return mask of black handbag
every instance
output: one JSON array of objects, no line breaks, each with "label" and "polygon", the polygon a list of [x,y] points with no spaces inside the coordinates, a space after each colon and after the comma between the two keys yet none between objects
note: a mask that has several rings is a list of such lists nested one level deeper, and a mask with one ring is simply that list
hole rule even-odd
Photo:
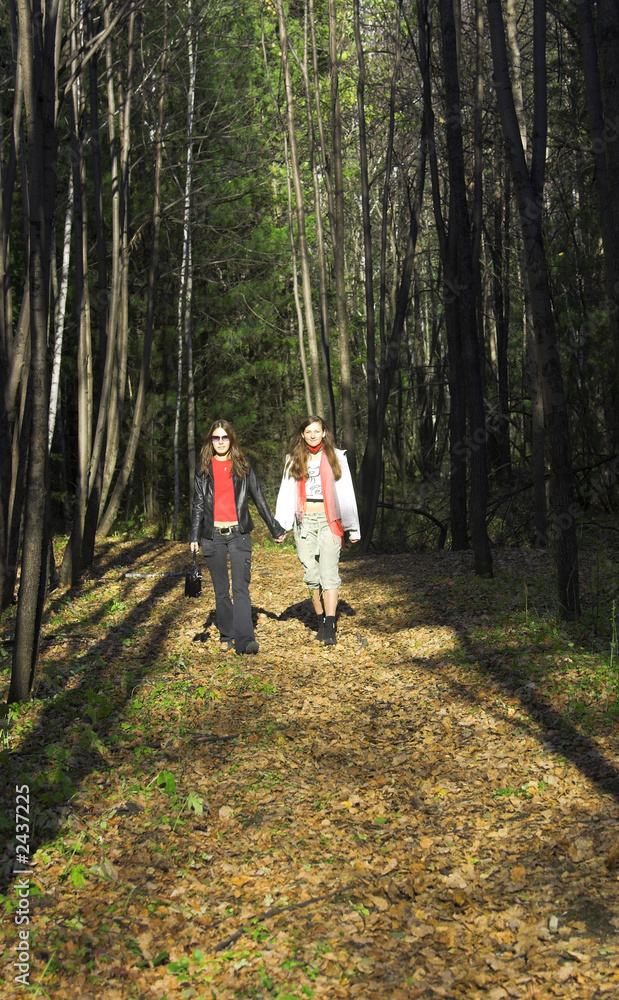
[{"label": "black handbag", "polygon": [[202,581],[202,573],[196,562],[197,555],[194,551],[192,565],[185,574],[185,597],[196,598],[201,595]]}]

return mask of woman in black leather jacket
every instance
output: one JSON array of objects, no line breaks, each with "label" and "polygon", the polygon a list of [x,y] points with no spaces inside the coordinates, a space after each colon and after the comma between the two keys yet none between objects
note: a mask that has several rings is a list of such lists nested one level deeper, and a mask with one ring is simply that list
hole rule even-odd
[{"label": "woman in black leather jacket", "polygon": [[[212,425],[202,447],[199,464],[196,472],[191,527],[191,551],[198,551],[200,540],[215,592],[217,624],[222,645],[235,650],[237,654],[256,654],[259,648],[254,635],[249,591],[252,544],[250,534],[254,526],[247,506],[250,497],[276,541],[283,542],[286,533],[273,516],[256,473],[241,448],[233,428],[227,421],[217,420]],[[228,570],[229,555],[232,583],[232,600]]]}]

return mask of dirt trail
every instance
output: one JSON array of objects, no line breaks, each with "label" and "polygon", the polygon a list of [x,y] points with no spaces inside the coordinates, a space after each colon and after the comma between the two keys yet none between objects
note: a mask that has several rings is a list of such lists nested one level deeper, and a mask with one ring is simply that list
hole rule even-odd
[{"label": "dirt trail", "polygon": [[[184,571],[187,549],[164,545],[130,560],[126,577],[119,549],[101,556],[96,587],[123,608],[97,645],[101,674],[133,678],[105,732],[116,734],[97,770],[84,777],[63,821],[78,843],[85,885],[74,885],[67,876],[68,863],[50,848],[35,867],[42,894],[35,916],[39,973],[55,946],[56,981],[46,986],[50,997],[115,1000],[133,997],[259,998],[418,997],[476,1000],[619,997],[619,793],[617,740],[611,735],[594,739],[577,732],[538,682],[514,681],[512,666],[537,652],[518,624],[518,596],[501,592],[501,554],[496,555],[497,581],[486,585],[473,581],[468,556],[344,557],[337,647],[316,644],[307,623],[310,610],[294,552],[256,548],[251,589],[261,653],[241,658],[219,649],[209,586],[199,602],[183,599],[182,578],[147,575]],[[518,554],[529,580],[547,571],[543,555]],[[3,1000],[19,996],[6,977]],[[12,931],[3,926],[5,948]],[[54,941],[51,926],[63,927]]]}]

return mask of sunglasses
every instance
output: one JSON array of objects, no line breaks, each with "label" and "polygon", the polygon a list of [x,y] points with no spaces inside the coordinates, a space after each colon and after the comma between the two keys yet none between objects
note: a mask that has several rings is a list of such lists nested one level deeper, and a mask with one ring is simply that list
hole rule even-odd
[{"label": "sunglasses", "polygon": [[223,435],[219,436],[215,435],[212,435],[212,441],[214,444],[221,443],[225,443],[229,441],[228,435]]}]

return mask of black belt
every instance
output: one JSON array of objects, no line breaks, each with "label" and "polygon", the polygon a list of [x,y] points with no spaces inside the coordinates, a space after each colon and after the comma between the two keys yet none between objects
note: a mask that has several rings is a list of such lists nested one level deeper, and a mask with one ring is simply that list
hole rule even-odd
[{"label": "black belt", "polygon": [[216,531],[222,535],[228,535],[234,532],[239,532],[239,525],[232,525],[227,527],[220,527],[214,526],[214,531]]}]

